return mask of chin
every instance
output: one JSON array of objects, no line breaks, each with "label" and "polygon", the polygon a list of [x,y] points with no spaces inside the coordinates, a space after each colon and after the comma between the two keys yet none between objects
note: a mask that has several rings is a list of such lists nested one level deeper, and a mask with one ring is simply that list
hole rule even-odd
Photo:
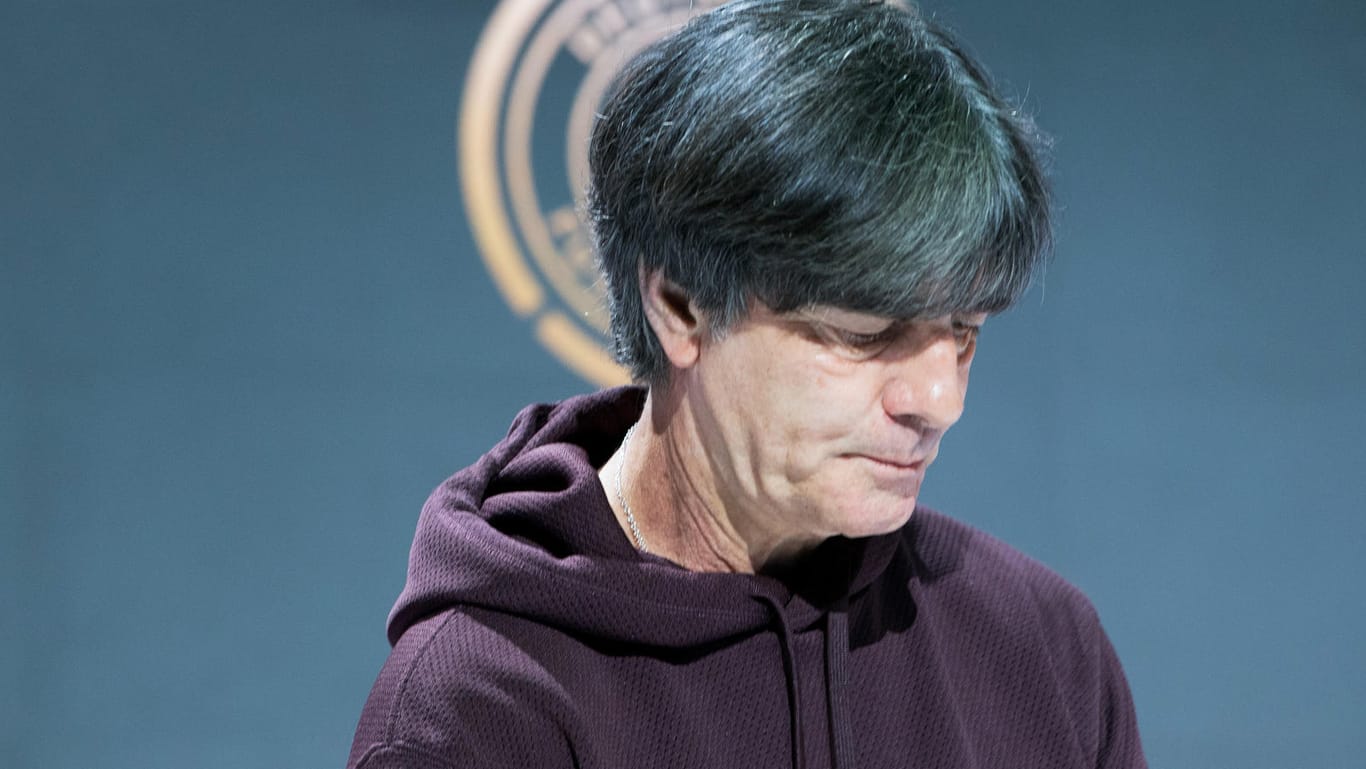
[{"label": "chin", "polygon": [[840,528],[839,534],[848,538],[859,538],[889,534],[902,528],[910,520],[916,505],[916,498],[912,497],[908,499],[904,497],[871,505],[870,509],[843,515],[843,524]]}]

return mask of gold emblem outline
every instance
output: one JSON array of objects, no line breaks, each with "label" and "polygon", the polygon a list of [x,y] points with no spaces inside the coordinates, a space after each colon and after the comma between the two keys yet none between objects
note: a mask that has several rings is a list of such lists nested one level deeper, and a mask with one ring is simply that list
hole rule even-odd
[{"label": "gold emblem outline", "polygon": [[548,306],[545,289],[523,256],[515,233],[503,205],[505,191],[499,165],[499,124],[503,117],[502,100],[523,44],[551,0],[505,0],[498,5],[478,40],[465,81],[465,91],[457,124],[458,168],[465,207],[480,255],[500,292],[515,313],[532,321],[539,342],[577,374],[594,383],[605,386],[627,383],[630,377],[603,348],[562,311]]},{"label": "gold emblem outline", "polygon": [[[629,382],[629,374],[611,358],[599,335],[606,330],[605,310],[597,297],[585,291],[573,265],[590,258],[585,250],[570,250],[569,259],[559,250],[535,190],[534,173],[530,163],[534,114],[551,60],[568,45],[576,26],[587,23],[589,16],[615,15],[614,39],[588,62],[574,99],[565,139],[567,169],[575,211],[582,210],[586,166],[575,141],[585,143],[591,108],[617,66],[647,44],[699,12],[725,3],[721,0],[631,0],[503,0],[494,9],[479,38],[468,71],[457,125],[458,169],[466,212],[481,258],[512,311],[532,322],[538,341],[553,355],[586,380],[606,387]],[[638,16],[635,24],[622,21],[622,3],[629,4]],[[568,214],[563,207],[552,213],[557,233]],[[559,308],[547,297],[547,288],[569,312]]]}]

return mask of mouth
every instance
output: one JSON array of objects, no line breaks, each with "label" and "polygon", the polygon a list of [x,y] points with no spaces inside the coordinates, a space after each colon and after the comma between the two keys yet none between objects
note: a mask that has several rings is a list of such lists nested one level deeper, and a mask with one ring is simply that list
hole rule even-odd
[{"label": "mouth", "polygon": [[849,457],[857,460],[863,469],[864,483],[869,483],[873,488],[894,494],[901,498],[917,497],[925,477],[925,471],[931,458],[927,457],[890,456],[874,454],[853,454]]},{"label": "mouth", "polygon": [[894,471],[909,472],[923,472],[929,461],[923,457],[918,459],[895,457],[889,457],[865,454],[856,454],[852,456],[869,461],[874,464]]}]

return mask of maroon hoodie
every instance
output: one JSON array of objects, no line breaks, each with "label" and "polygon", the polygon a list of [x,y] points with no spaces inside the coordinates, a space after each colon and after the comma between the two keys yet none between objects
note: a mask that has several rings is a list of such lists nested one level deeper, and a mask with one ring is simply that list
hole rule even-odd
[{"label": "maroon hoodie", "polygon": [[783,576],[695,573],[635,549],[615,520],[597,474],[642,408],[644,391],[628,387],[523,410],[503,442],[438,488],[423,509],[411,554],[407,585],[389,617],[391,652],[361,715],[348,766],[366,769],[500,767],[664,768],[885,767],[1040,769],[1145,767],[1129,691],[1117,660],[1088,600],[1055,573],[983,533],[922,507],[898,533],[859,540],[832,538]]}]

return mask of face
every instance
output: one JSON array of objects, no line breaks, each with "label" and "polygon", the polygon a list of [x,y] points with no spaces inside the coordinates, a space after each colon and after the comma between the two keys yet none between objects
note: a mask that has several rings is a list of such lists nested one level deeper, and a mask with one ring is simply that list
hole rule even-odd
[{"label": "face", "polygon": [[984,314],[967,314],[906,322],[826,307],[780,314],[757,305],[749,317],[719,337],[704,338],[686,396],[696,417],[699,437],[726,510],[742,513],[747,525],[772,536],[811,541],[839,534],[856,537],[885,533],[901,527],[912,513],[925,473],[937,454],[942,436],[962,414],[971,364]]}]

